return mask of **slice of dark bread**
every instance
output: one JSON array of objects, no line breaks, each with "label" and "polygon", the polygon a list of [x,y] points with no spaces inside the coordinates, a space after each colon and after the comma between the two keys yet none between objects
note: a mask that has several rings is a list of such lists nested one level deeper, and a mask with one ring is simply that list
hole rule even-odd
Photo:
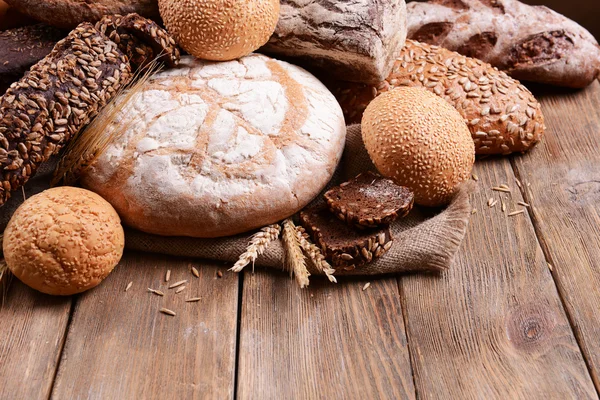
[{"label": "slice of dark bread", "polygon": [[357,229],[344,223],[333,215],[325,204],[305,208],[300,214],[300,222],[312,239],[321,249],[326,258],[334,268],[343,268],[350,270],[367,263],[381,256],[391,248],[393,240],[389,228],[373,229]]},{"label": "slice of dark bread", "polygon": [[340,219],[352,226],[374,228],[383,225],[388,225],[398,218],[406,216],[412,208],[414,203],[414,194],[409,188],[397,185],[392,180],[384,178],[372,172],[366,172],[360,174],[355,178],[327,191],[324,196],[330,210]]}]

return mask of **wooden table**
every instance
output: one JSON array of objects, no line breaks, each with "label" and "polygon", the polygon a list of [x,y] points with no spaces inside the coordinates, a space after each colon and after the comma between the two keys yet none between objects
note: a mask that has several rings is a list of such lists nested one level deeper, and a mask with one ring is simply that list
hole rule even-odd
[{"label": "wooden table", "polygon": [[[476,211],[452,270],[440,276],[418,275],[362,279],[341,279],[337,286],[315,278],[308,289],[302,290],[285,274],[261,269],[239,275],[227,272],[228,265],[212,262],[130,253],[102,285],[80,296],[61,298],[42,295],[13,280],[0,313],[0,399],[63,399],[238,398],[242,399],[433,398],[438,399],[597,398],[600,385],[600,86],[598,82],[580,92],[557,90],[540,94],[549,130],[543,143],[528,155],[480,160],[475,167],[478,190],[472,197]],[[164,275],[169,268],[172,280],[189,279],[185,292],[161,297],[147,293],[149,287],[165,290]],[[490,209],[488,198],[503,199],[509,209],[503,214],[500,203]],[[524,208],[518,200],[531,204],[524,215],[506,216],[511,211]],[[494,192],[490,188],[505,183],[511,188],[511,194]],[[175,318],[157,312],[163,306],[177,311]],[[186,303],[182,300],[195,294],[202,298],[198,303]],[[191,265],[199,268],[200,278],[190,275]]]}]

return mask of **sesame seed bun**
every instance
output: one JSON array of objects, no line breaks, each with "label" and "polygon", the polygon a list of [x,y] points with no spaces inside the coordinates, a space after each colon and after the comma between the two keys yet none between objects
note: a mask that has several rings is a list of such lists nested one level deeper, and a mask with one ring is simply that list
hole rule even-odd
[{"label": "sesame seed bun", "polygon": [[57,187],[28,198],[16,211],[8,224],[4,234],[3,249],[6,263],[14,275],[27,285],[41,292],[54,295],[69,295],[82,292],[98,285],[112,270],[117,264],[122,256],[124,244],[124,232],[118,215],[111,205],[95,193],[83,189],[71,187]]},{"label": "sesame seed bun", "polygon": [[394,180],[397,184],[411,188],[415,194],[415,203],[425,206],[439,206],[447,204],[456,192],[458,185],[469,178],[475,159],[474,144],[467,126],[459,112],[442,99],[424,89],[418,88],[398,88],[380,95],[368,105],[362,120],[362,133],[365,146],[375,165],[381,174]]},{"label": "sesame seed bun", "polygon": [[280,4],[278,0],[159,0],[159,10],[167,29],[182,48],[190,54],[202,59],[218,61],[226,61],[236,59],[249,54],[266,43],[274,31],[279,17]]}]

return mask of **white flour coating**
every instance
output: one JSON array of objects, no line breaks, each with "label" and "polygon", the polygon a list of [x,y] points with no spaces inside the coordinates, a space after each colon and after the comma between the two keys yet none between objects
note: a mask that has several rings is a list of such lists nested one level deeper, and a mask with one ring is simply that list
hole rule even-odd
[{"label": "white flour coating", "polygon": [[113,204],[125,222],[138,229],[157,234],[211,237],[235,234],[278,221],[298,211],[314,198],[329,181],[340,159],[345,139],[345,126],[341,110],[331,93],[314,77],[300,68],[260,55],[250,55],[240,60],[222,63],[203,62],[184,56],[181,67],[157,74],[147,83],[143,92],[136,94],[107,129],[124,132],[99,158],[82,180],[85,186],[97,192]]}]

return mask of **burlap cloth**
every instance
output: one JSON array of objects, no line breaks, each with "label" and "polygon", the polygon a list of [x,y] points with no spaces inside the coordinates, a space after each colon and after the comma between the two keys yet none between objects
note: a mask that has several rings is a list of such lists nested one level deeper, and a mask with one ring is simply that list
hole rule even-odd
[{"label": "burlap cloth", "polygon": [[[415,207],[408,217],[394,222],[391,227],[394,243],[390,250],[381,258],[369,264],[352,271],[338,271],[335,275],[370,275],[417,271],[441,271],[449,268],[465,234],[471,210],[469,196],[473,186],[468,184],[462,187],[449,206],[442,210]],[[254,232],[230,237],[211,239],[201,239],[182,237],[161,237],[126,228],[126,248],[141,251],[225,261],[234,263],[246,249],[250,237]],[[355,176],[361,172],[375,169],[363,145],[359,124],[349,127],[344,155],[330,186],[336,185]],[[257,259],[256,265],[282,269],[284,257],[282,244],[278,241],[272,242],[266,252]],[[28,184],[24,194],[28,197],[48,188],[53,167],[52,163],[47,163]],[[10,200],[0,210],[0,227],[3,231],[14,210],[23,202],[23,195],[17,191]],[[313,270],[310,274],[319,274]]]}]

